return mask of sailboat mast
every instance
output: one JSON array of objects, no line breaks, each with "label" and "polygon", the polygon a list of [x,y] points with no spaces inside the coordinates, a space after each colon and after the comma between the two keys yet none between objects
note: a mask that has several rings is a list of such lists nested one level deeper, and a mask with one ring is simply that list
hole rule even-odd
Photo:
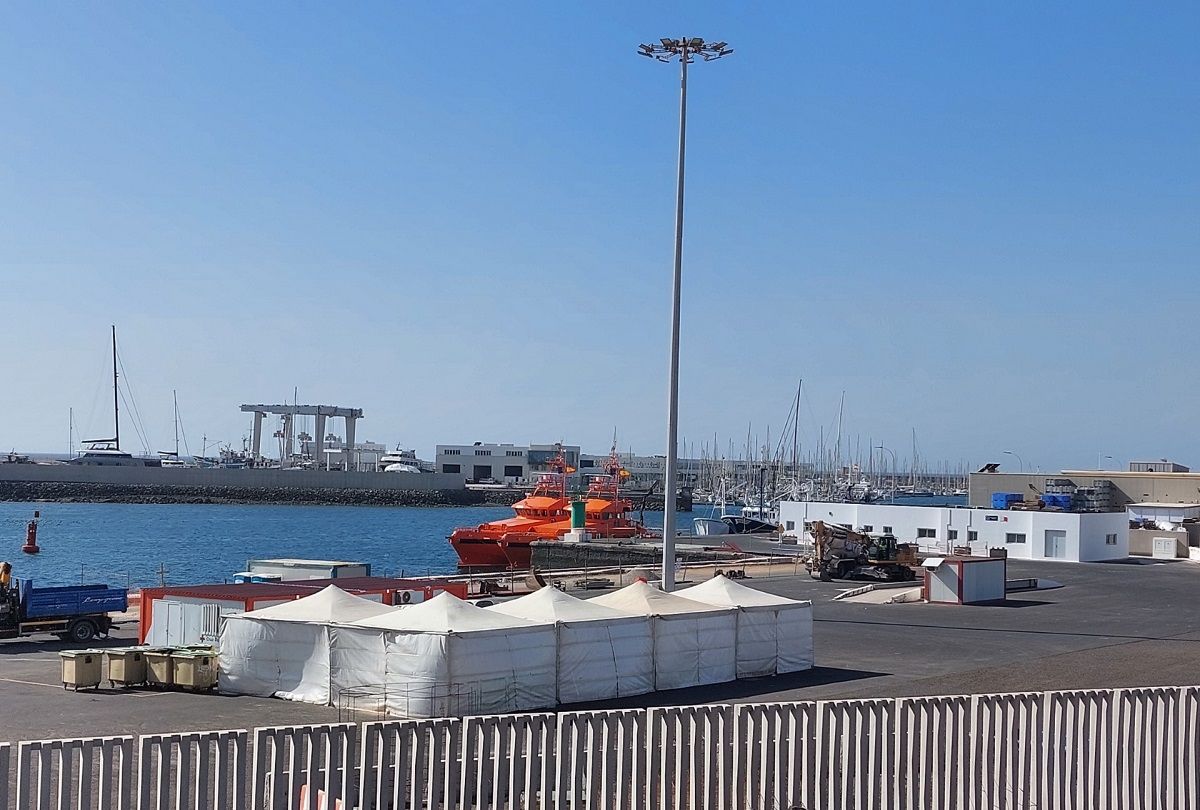
[{"label": "sailboat mast", "polygon": [[[801,377],[798,386],[796,401],[795,412],[793,418],[792,455],[792,476],[794,485],[797,489],[797,494],[800,475],[799,470],[798,437],[798,424],[803,381]],[[798,494],[794,496],[798,498]]]},{"label": "sailboat mast", "polygon": [[116,450],[120,450],[119,431],[118,379],[117,352],[116,342],[115,325],[112,325],[112,349],[113,371],[113,390],[114,412],[114,442]]},{"label": "sailboat mast", "polygon": [[177,398],[177,394],[174,388],[173,390],[174,419],[175,437],[175,456],[178,460],[179,452],[179,422]]}]

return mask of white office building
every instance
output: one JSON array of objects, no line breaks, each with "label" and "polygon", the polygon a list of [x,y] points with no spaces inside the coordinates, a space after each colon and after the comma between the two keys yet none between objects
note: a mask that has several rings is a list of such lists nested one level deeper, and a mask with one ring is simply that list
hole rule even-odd
[{"label": "white office building", "polygon": [[[436,445],[435,463],[437,472],[464,475],[468,482],[521,484],[533,482],[538,476],[552,471],[552,463],[559,453],[559,446],[555,444],[534,444],[526,445],[485,443],[478,442],[468,445]],[[563,445],[561,449],[568,467],[579,467],[580,447]]]},{"label": "white office building", "polygon": [[818,502],[782,502],[779,516],[785,533],[799,536],[806,523],[818,520],[850,526],[858,532],[893,534],[900,542],[917,542],[922,549],[949,554],[956,548],[970,546],[970,554],[986,556],[990,548],[1004,548],[1012,559],[1041,559],[1083,562],[1122,559],[1129,555],[1129,523],[1125,512],[1078,513],[1051,511],[996,510],[983,508]]}]

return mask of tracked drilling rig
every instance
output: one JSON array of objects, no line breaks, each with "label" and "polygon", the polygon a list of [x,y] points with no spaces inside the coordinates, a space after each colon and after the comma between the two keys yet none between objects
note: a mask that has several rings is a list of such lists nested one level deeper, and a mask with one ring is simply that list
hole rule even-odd
[{"label": "tracked drilling rig", "polygon": [[824,581],[836,579],[853,579],[877,581],[910,581],[915,579],[915,568],[918,564],[915,544],[899,543],[893,535],[876,535],[857,532],[846,526],[814,520],[808,527],[814,541],[814,552],[807,565],[811,575]]}]

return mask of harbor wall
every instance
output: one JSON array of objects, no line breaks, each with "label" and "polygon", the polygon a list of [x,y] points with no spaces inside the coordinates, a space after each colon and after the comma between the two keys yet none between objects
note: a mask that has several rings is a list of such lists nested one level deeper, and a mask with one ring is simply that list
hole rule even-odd
[{"label": "harbor wall", "polygon": [[143,467],[75,465],[4,464],[0,466],[0,481],[74,483],[195,487],[289,488],[324,489],[397,490],[424,492],[465,488],[462,475],[435,473],[389,473],[310,470]]},{"label": "harbor wall", "polygon": [[436,473],[411,474],[267,469],[172,468],[66,465],[0,464],[0,501],[22,501],[37,500],[138,503],[315,503],[381,505],[473,505],[488,502],[484,494],[465,490],[462,476]]}]

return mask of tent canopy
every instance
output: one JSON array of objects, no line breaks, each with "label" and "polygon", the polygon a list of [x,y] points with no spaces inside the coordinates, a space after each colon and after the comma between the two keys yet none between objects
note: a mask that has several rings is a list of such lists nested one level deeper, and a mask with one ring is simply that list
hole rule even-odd
[{"label": "tent canopy", "polygon": [[695,600],[711,605],[731,607],[782,607],[803,605],[807,603],[768,593],[740,584],[725,576],[715,576],[704,582],[675,592],[676,596]]},{"label": "tent canopy", "polygon": [[490,611],[468,603],[447,592],[442,592],[429,600],[386,613],[368,617],[352,622],[355,626],[396,631],[441,633],[501,630],[532,627],[533,623],[516,617]]},{"label": "tent canopy", "polygon": [[699,602],[659,590],[642,581],[637,581],[615,592],[591,599],[589,602],[630,614],[658,616],[724,611],[726,608]]},{"label": "tent canopy", "polygon": [[346,623],[393,611],[394,607],[347,593],[334,585],[330,585],[320,591],[296,600],[240,614],[244,618],[283,621],[323,623],[341,622]]},{"label": "tent canopy", "polygon": [[486,610],[536,622],[568,622],[625,619],[631,618],[629,613],[601,605],[592,600],[584,600],[566,593],[552,586],[543,586],[539,590],[516,599],[496,604]]}]

